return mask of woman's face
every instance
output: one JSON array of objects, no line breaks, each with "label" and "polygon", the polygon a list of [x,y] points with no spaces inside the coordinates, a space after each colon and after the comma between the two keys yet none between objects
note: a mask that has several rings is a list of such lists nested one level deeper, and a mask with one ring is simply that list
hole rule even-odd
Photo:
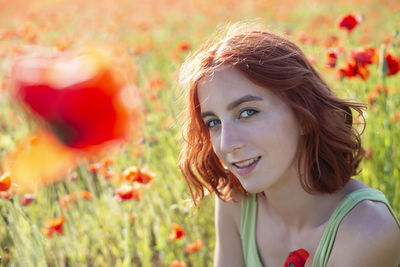
[{"label": "woman's face", "polygon": [[240,72],[231,68],[224,68],[217,70],[212,78],[203,79],[198,86],[198,95],[203,121],[209,131],[213,148],[216,154],[224,164],[239,180],[244,188],[251,193],[258,193],[272,187],[289,178],[297,178],[297,150],[300,136],[299,125],[293,112],[283,101],[269,90],[259,86],[250,81]]}]

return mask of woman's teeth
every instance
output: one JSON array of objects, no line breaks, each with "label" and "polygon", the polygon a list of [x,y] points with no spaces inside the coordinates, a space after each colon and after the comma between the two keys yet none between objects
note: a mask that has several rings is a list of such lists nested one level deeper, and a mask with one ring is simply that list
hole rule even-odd
[{"label": "woman's teeth", "polygon": [[257,158],[250,159],[239,163],[239,162],[232,164],[240,168],[248,167],[250,165],[259,159],[259,157],[255,157]]}]

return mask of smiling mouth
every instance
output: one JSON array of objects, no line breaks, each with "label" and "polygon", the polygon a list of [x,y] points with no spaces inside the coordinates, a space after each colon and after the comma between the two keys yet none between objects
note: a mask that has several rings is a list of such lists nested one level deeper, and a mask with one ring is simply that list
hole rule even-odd
[{"label": "smiling mouth", "polygon": [[237,168],[244,169],[242,168],[247,168],[251,166],[256,164],[258,162],[261,157],[262,156],[260,156],[250,159],[234,163],[231,164]]}]

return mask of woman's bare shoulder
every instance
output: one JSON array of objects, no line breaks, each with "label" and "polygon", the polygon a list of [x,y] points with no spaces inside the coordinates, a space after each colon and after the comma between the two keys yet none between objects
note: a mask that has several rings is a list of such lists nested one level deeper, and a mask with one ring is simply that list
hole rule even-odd
[{"label": "woman's bare shoulder", "polygon": [[242,198],[243,198],[242,194],[238,193],[232,193],[232,197],[230,200],[226,201],[216,197],[216,217],[221,221],[229,220],[233,220],[235,223],[236,228],[240,225],[241,207]]},{"label": "woman's bare shoulder", "polygon": [[343,267],[350,266],[380,266],[397,267],[400,263],[400,229],[392,214],[384,203],[365,200],[357,205],[348,213],[340,224],[328,266],[333,267],[339,266]]},{"label": "woman's bare shoulder", "polygon": [[244,266],[244,264],[240,233],[241,204],[242,197],[239,195],[232,200],[228,201],[224,201],[216,197],[215,221],[216,231],[216,235],[214,259],[214,266],[225,267],[225,266],[234,267]]}]

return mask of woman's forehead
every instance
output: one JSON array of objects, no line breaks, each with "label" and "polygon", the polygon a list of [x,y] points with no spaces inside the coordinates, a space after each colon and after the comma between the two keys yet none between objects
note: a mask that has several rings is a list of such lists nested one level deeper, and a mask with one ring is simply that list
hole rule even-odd
[{"label": "woman's forehead", "polygon": [[200,80],[197,86],[197,92],[199,99],[207,95],[216,95],[221,94],[226,95],[226,97],[233,95],[234,96],[238,94],[240,95],[247,94],[262,95],[269,96],[273,94],[271,90],[256,84],[245,76],[242,72],[234,68],[230,67],[225,67],[217,70],[211,75],[207,76]]},{"label": "woman's forehead", "polygon": [[268,103],[280,102],[277,96],[270,90],[254,83],[250,80],[241,72],[232,68],[224,68],[215,72],[213,76],[200,82],[197,87],[197,95],[201,110],[225,109],[228,107],[234,105],[231,103],[244,102],[248,102],[257,100],[261,100]]}]

